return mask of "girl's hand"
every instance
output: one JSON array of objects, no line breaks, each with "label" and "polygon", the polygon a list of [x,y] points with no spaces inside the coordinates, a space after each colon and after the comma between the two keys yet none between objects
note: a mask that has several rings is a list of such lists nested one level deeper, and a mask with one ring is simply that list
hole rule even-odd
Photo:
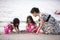
[{"label": "girl's hand", "polygon": [[16,33],[19,33],[19,31],[16,31]]},{"label": "girl's hand", "polygon": [[18,30],[15,26],[16,33],[19,33],[19,28]]}]

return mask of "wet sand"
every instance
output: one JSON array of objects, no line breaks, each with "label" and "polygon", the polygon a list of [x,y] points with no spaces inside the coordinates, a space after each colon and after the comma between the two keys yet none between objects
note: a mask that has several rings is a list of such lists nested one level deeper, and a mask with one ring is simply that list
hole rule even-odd
[{"label": "wet sand", "polygon": [[24,32],[26,33],[18,33],[20,34],[15,33],[5,34],[1,34],[0,36],[0,40],[60,40],[60,35],[50,35],[42,34],[38,34],[38,35],[34,33],[28,33]]}]

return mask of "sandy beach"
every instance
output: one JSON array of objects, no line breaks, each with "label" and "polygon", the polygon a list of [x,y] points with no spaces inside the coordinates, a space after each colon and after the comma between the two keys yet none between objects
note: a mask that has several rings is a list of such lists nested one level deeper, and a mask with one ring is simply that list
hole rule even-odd
[{"label": "sandy beach", "polygon": [[21,33],[21,31],[19,34],[15,33],[6,34],[2,33],[4,32],[4,28],[2,27],[0,27],[0,40],[60,40],[60,35],[53,35],[41,34],[39,33],[38,35],[34,33],[30,33],[24,32]]},{"label": "sandy beach", "polygon": [[50,35],[42,34],[38,34],[38,35],[34,33],[18,33],[20,34],[14,33],[10,33],[12,34],[1,34],[0,36],[0,40],[60,40],[60,35]]}]

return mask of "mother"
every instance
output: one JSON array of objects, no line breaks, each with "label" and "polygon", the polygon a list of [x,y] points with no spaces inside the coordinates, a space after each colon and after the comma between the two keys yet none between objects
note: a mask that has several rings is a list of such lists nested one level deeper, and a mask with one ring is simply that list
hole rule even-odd
[{"label": "mother", "polygon": [[49,15],[43,14],[41,14],[38,8],[34,7],[31,9],[31,14],[36,17],[37,16],[39,16],[39,20],[41,20],[39,22],[40,24],[36,33],[38,33],[42,28],[43,30],[43,32],[46,33],[52,34],[56,34],[60,33],[60,29],[58,21],[53,17],[52,16],[48,14]]},{"label": "mother", "polygon": [[39,21],[40,25],[38,28],[37,32],[35,33],[38,33],[41,28],[42,30],[42,26],[44,21],[42,17],[41,18],[41,14],[38,8],[34,7],[31,9],[31,14],[36,17],[37,16],[39,16],[40,22]]}]

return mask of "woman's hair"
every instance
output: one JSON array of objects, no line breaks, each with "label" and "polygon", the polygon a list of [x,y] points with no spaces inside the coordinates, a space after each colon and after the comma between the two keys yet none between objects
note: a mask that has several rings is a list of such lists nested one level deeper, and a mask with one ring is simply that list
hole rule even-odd
[{"label": "woman's hair", "polygon": [[33,12],[39,13],[39,11],[40,13],[39,8],[34,7],[31,9],[31,13],[35,13]]},{"label": "woman's hair", "polygon": [[19,26],[20,20],[18,18],[14,18],[13,23],[13,24],[16,28],[16,24],[18,23],[17,28]]},{"label": "woman's hair", "polygon": [[28,24],[28,19],[32,20],[31,21],[31,23],[36,24],[31,16],[28,16],[27,18],[27,22]]}]

